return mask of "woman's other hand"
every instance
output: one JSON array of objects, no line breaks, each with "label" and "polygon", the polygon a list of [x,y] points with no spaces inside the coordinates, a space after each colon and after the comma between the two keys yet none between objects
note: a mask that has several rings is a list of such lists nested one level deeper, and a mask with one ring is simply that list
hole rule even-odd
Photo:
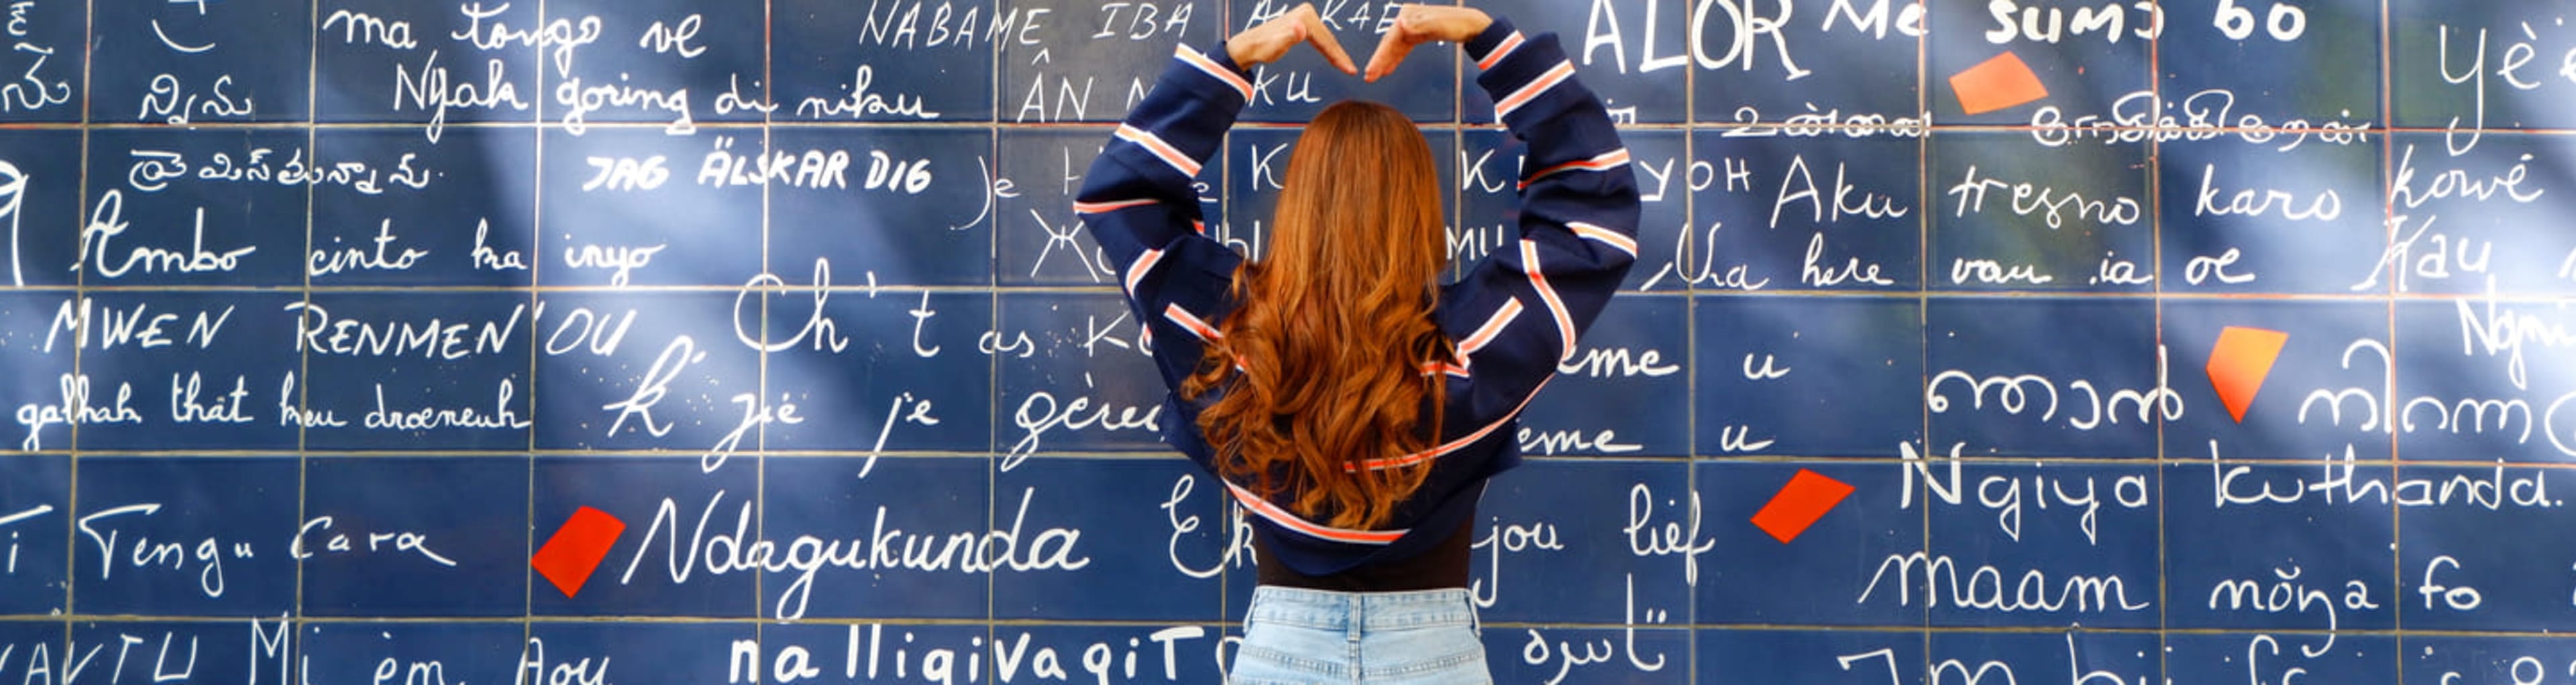
[{"label": "woman's other hand", "polygon": [[1493,21],[1485,12],[1473,8],[1413,4],[1402,8],[1392,27],[1383,34],[1383,38],[1367,67],[1365,80],[1373,82],[1391,72],[1416,46],[1429,42],[1463,43],[1481,34]]},{"label": "woman's other hand", "polygon": [[1226,43],[1226,49],[1236,65],[1246,69],[1277,60],[1300,43],[1311,44],[1331,65],[1347,74],[1357,74],[1357,67],[1324,24],[1310,3],[1302,3],[1286,13],[1232,36]]}]

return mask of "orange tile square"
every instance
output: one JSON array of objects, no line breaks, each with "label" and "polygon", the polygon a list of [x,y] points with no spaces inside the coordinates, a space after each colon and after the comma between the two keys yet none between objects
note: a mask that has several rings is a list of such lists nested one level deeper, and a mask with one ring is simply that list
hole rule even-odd
[{"label": "orange tile square", "polygon": [[2038,100],[2047,96],[2046,88],[2024,62],[2011,52],[2006,52],[1952,76],[1949,82],[1965,112],[1975,114],[1998,110]]}]

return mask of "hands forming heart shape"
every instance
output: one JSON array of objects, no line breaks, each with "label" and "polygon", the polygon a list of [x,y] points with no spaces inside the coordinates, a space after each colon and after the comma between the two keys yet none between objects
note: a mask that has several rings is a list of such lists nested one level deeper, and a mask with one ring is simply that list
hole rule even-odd
[{"label": "hands forming heart shape", "polygon": [[[1310,4],[1301,4],[1286,13],[1237,34],[1227,40],[1226,50],[1237,65],[1246,69],[1277,60],[1298,44],[1310,44],[1335,68],[1347,74],[1362,74]],[[1366,66],[1365,81],[1373,82],[1391,72],[1415,47],[1428,42],[1464,42],[1482,33],[1493,21],[1485,12],[1471,8],[1448,6],[1404,5]]]}]

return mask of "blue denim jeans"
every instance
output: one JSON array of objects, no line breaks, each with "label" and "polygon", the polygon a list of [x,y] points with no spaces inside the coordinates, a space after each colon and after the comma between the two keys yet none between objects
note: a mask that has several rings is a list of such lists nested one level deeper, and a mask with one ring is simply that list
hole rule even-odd
[{"label": "blue denim jeans", "polygon": [[1472,685],[1492,683],[1471,598],[1465,589],[1380,593],[1352,593],[1268,586],[1257,587],[1247,614],[1244,638],[1231,663],[1230,685],[1303,685],[1365,683],[1373,685]]}]

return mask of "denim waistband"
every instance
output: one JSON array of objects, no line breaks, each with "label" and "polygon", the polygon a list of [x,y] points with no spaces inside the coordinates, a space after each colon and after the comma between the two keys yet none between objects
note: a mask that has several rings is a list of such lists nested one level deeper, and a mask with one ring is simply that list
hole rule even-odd
[{"label": "denim waistband", "polygon": [[1330,630],[1362,632],[1444,625],[1475,625],[1476,615],[1470,594],[1463,588],[1394,592],[1358,593],[1264,585],[1256,588],[1246,616],[1248,621]]}]

